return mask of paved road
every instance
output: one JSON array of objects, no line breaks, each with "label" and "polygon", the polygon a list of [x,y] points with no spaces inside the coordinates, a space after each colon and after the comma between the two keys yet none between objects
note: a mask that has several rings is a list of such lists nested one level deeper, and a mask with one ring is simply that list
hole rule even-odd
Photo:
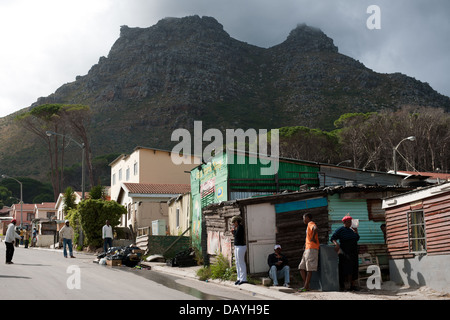
[{"label": "paved road", "polygon": [[44,299],[62,300],[77,299],[83,300],[90,299],[126,300],[131,299],[174,300],[256,300],[269,298],[228,288],[215,284],[207,284],[201,281],[181,278],[150,270],[136,270],[126,267],[114,267],[104,266],[94,263],[95,256],[77,253],[75,259],[64,258],[62,252],[16,247],[12,265],[4,264],[5,254],[5,245],[2,241],[0,245],[0,299]]}]

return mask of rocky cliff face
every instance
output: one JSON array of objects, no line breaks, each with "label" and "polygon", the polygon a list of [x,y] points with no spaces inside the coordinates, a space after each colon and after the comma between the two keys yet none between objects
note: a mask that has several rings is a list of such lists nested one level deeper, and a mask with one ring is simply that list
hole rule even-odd
[{"label": "rocky cliff face", "polygon": [[137,145],[169,149],[174,144],[169,140],[173,130],[179,128],[192,128],[194,120],[202,120],[205,128],[277,128],[282,126],[301,125],[332,130],[332,124],[342,113],[375,111],[385,108],[396,108],[404,104],[435,106],[450,110],[450,98],[440,95],[427,84],[401,74],[378,74],[351,58],[338,53],[338,49],[321,30],[301,24],[292,30],[284,42],[268,49],[257,47],[231,38],[214,18],[192,16],[183,18],[167,18],[148,28],[130,28],[122,25],[120,36],[111,49],[107,57],[101,57],[86,75],[77,77],[76,81],[63,85],[52,95],[39,99],[32,107],[46,103],[73,103],[89,105],[93,111],[93,120],[91,128],[93,151],[95,155],[116,152],[128,152]]}]

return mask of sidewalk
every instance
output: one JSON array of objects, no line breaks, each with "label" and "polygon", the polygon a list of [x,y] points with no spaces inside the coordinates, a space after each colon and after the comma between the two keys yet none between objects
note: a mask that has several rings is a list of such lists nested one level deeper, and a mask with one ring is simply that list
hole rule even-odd
[{"label": "sidewalk", "polygon": [[[209,279],[208,282],[226,286],[238,290],[244,290],[251,293],[259,294],[273,299],[282,300],[308,300],[305,296],[296,295],[294,290],[290,288],[281,287],[267,287],[260,285],[244,284],[240,285],[236,285],[231,281],[226,281],[214,279]],[[193,279],[199,279],[196,275],[197,272],[202,266],[188,267],[174,267],[168,266],[164,263],[160,262],[148,262],[142,261],[140,265],[150,267],[154,271],[175,275],[181,277],[185,277]]]},{"label": "sidewalk", "polygon": [[[383,282],[381,286],[381,290],[373,290],[363,289],[357,292],[323,291],[318,291],[298,292],[294,289],[282,287],[278,287],[248,284],[236,285],[230,281],[224,281],[211,279],[207,281],[239,290],[243,290],[278,300],[450,300],[450,294],[433,290],[425,286],[419,287],[413,287],[398,285],[390,281]],[[150,266],[151,270],[188,278],[197,279],[196,273],[200,266],[179,268],[168,266],[164,263],[160,262],[141,262],[141,266]]]}]

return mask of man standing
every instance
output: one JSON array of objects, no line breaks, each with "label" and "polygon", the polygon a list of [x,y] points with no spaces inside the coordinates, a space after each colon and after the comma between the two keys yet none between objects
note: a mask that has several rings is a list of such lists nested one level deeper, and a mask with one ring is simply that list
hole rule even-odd
[{"label": "man standing", "polygon": [[33,228],[32,236],[32,240],[31,247],[35,247],[36,246],[37,238],[37,232],[36,228]]},{"label": "man standing", "polygon": [[302,259],[299,265],[300,273],[304,283],[304,287],[299,290],[300,292],[309,291],[309,287],[312,274],[313,271],[317,271],[318,263],[318,254],[320,245],[318,238],[318,229],[316,225],[312,220],[312,216],[309,212],[303,215],[303,221],[307,226],[305,245],[305,248]]},{"label": "man standing", "polygon": [[244,227],[242,224],[242,218],[239,216],[234,216],[231,221],[233,225],[231,232],[234,236],[234,245],[235,261],[237,273],[237,280],[234,285],[239,285],[247,283],[247,273],[246,268],[245,255],[247,248],[245,240],[245,232]]},{"label": "man standing", "polygon": [[290,274],[289,276],[290,269],[288,265],[288,260],[285,255],[281,254],[281,246],[276,244],[274,248],[274,252],[268,256],[268,264],[270,268],[269,272],[269,276],[272,280],[274,286],[278,286],[278,280],[284,278],[284,287],[289,287],[290,279]]},{"label": "man standing", "polygon": [[352,218],[348,213],[342,220],[343,226],[337,229],[331,237],[330,240],[336,245],[335,249],[339,256],[339,276],[340,290],[342,291],[346,290],[359,291],[358,282],[358,276],[359,272],[358,267],[358,242],[360,238],[357,228],[352,228]]},{"label": "man standing", "polygon": [[67,255],[66,244],[69,248],[69,253],[71,258],[75,258],[73,255],[73,247],[72,249],[73,244],[74,232],[73,228],[69,225],[69,220],[65,220],[65,225],[59,232],[60,239],[62,239],[63,245],[63,249],[64,257],[67,258]]},{"label": "man standing", "polygon": [[14,218],[8,226],[6,234],[4,241],[5,241],[6,249],[6,264],[13,264],[12,260],[14,253],[14,243],[16,239],[20,239],[21,237],[15,232],[16,220]]},{"label": "man standing", "polygon": [[108,247],[111,248],[112,246],[113,234],[112,227],[109,222],[109,220],[106,220],[106,224],[103,226],[102,231],[102,237],[104,241],[104,252],[106,253],[108,249]]}]

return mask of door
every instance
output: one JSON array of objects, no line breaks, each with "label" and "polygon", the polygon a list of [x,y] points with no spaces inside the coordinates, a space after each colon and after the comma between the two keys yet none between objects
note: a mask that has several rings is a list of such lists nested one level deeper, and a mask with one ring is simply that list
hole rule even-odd
[{"label": "door", "polygon": [[267,262],[268,255],[274,252],[274,247],[276,240],[276,224],[275,209],[273,205],[265,203],[261,204],[256,204],[247,206],[246,214],[247,236],[248,257],[249,267],[249,273],[255,273],[266,272],[269,268]]}]

